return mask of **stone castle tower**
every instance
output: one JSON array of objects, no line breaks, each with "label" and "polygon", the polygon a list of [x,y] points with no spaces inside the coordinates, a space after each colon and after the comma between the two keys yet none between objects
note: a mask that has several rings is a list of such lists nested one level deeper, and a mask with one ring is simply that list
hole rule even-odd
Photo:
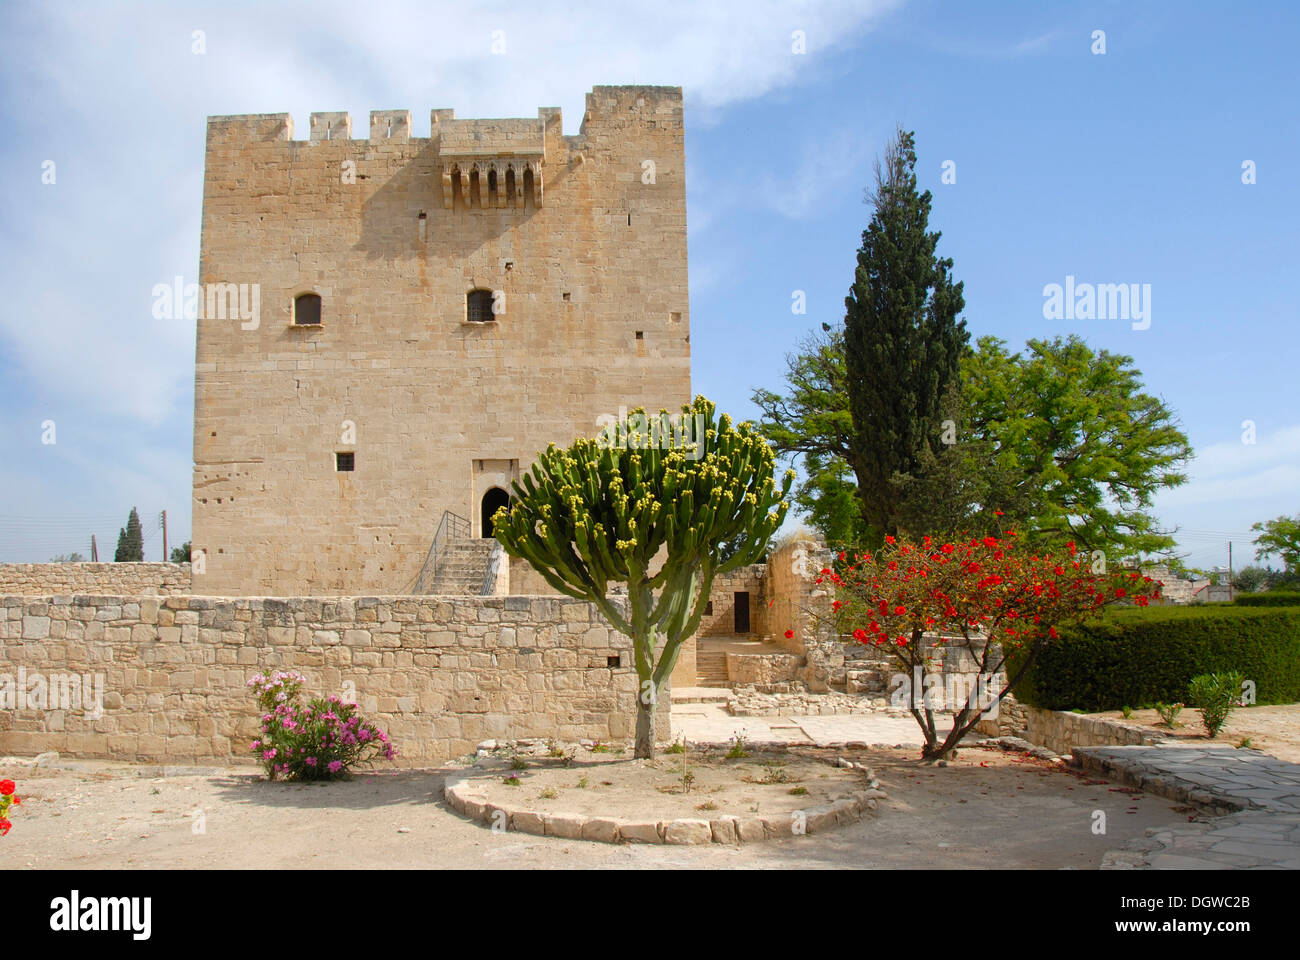
[{"label": "stone castle tower", "polygon": [[346,113],[312,113],[309,140],[294,140],[289,114],[210,117],[208,125],[199,279],[205,294],[197,331],[192,542],[205,570],[194,575],[196,593],[247,595],[391,594],[404,592],[414,582],[445,511],[467,520],[471,538],[490,534],[484,520],[546,445],[597,434],[599,417],[625,407],[677,410],[691,395],[682,98],[680,88],[617,86],[592,89],[579,135],[563,136],[559,109],[542,108],[535,119],[457,120],[451,110],[432,110],[430,138],[414,138],[408,111],[372,111],[368,138],[355,139]]}]

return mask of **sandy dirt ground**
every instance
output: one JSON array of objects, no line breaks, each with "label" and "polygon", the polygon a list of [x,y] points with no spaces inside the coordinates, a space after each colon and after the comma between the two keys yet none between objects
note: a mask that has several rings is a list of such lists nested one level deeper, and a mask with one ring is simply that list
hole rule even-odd
[{"label": "sandy dirt ground", "polygon": [[1238,746],[1245,737],[1250,740],[1250,747],[1289,762],[1300,763],[1300,704],[1257,706],[1234,709],[1216,738],[1209,740],[1202,725],[1200,711],[1190,707],[1184,708],[1177,718],[1184,726],[1171,729],[1165,726],[1154,709],[1133,710],[1130,718],[1124,719],[1121,711],[1109,711],[1090,715],[1108,717],[1132,724],[1150,727],[1188,746]]},{"label": "sandy dirt ground", "polygon": [[[783,815],[832,802],[847,793],[867,788],[867,777],[862,772],[834,766],[835,757],[754,748],[744,757],[727,759],[721,749],[703,753],[663,754],[653,760],[616,759],[597,755],[576,758],[570,766],[551,758],[528,758],[524,770],[514,770],[507,760],[481,760],[466,776],[477,784],[477,793],[490,802],[546,814],[569,813],[593,816],[618,816],[629,820],[712,819],[721,816]],[[683,791],[683,773],[691,777],[688,790]]]},{"label": "sandy dirt ground", "polygon": [[[16,780],[25,803],[15,811],[13,832],[0,841],[6,867],[35,869],[406,868],[470,869],[675,867],[704,869],[877,868],[989,868],[1096,869],[1104,853],[1151,827],[1186,821],[1194,814],[1169,802],[1018,755],[968,747],[946,768],[920,766],[913,750],[855,750],[834,753],[871,764],[888,794],[874,817],[829,833],[737,847],[616,845],[493,832],[452,812],[441,799],[444,776],[464,769],[362,773],[350,781],[316,785],[271,784],[252,767],[162,777],[154,770],[122,764],[81,762],[73,769],[35,769],[29,761],[0,760],[0,776]],[[1097,810],[1106,813],[1106,834],[1093,833]]]}]

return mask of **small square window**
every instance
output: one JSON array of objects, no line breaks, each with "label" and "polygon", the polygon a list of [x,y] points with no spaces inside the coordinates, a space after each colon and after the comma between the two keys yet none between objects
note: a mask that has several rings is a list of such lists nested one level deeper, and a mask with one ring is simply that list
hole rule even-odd
[{"label": "small square window", "polygon": [[562,292],[562,300],[565,302],[570,302],[571,296],[569,292]]},{"label": "small square window", "polygon": [[350,472],[355,470],[355,452],[336,452],[336,471],[343,472],[345,471]]},{"label": "small square window", "polygon": [[705,615],[710,616],[713,614],[713,601],[707,601],[706,606]]},{"label": "small square window", "polygon": [[639,331],[639,330],[635,332],[635,340],[644,340],[644,331]]},{"label": "small square window", "polygon": [[607,657],[607,666],[610,668],[619,668],[621,665],[621,655],[612,655]]}]

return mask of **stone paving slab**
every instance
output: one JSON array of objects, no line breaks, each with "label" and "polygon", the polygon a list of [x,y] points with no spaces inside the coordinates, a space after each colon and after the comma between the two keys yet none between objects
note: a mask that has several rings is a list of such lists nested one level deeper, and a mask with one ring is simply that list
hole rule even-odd
[{"label": "stone paving slab", "polygon": [[1300,815],[1300,765],[1257,752],[1229,747],[1196,748],[1155,746],[1151,747],[1100,747],[1076,748],[1073,752],[1076,762],[1086,770],[1097,772],[1176,800],[1211,805],[1196,795],[1207,794],[1214,804],[1232,810],[1258,809]]},{"label": "stone paving slab", "polygon": [[1253,751],[1224,747],[1195,748],[1159,746],[1078,748],[1074,752],[1075,761],[1088,770],[1170,798],[1226,812],[1212,821],[1190,822],[1147,832],[1148,836],[1104,857],[1101,869],[1300,869],[1300,765]]},{"label": "stone paving slab", "polygon": [[[842,745],[848,743],[920,746],[921,732],[913,718],[872,714],[766,717],[736,717],[729,714],[723,705],[708,703],[689,703],[672,707],[671,734],[674,740],[684,736],[693,743],[725,743],[735,736],[743,734],[748,741],[794,743],[822,746]],[[951,718],[938,717],[936,726],[942,735],[951,729]]]}]

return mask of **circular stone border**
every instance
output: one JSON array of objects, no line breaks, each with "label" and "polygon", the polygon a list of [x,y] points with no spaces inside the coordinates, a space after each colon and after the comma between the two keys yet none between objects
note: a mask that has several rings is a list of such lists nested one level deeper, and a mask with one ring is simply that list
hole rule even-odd
[{"label": "circular stone border", "polygon": [[751,843],[826,832],[836,827],[858,822],[867,813],[876,809],[878,801],[886,796],[883,790],[869,787],[844,794],[831,803],[779,816],[724,816],[713,819],[687,818],[664,820],[636,820],[571,813],[545,813],[489,801],[473,788],[477,778],[449,777],[444,786],[444,799],[454,810],[472,820],[483,822],[495,830],[607,843],[625,842],[694,845],[713,843],[732,844]]}]

